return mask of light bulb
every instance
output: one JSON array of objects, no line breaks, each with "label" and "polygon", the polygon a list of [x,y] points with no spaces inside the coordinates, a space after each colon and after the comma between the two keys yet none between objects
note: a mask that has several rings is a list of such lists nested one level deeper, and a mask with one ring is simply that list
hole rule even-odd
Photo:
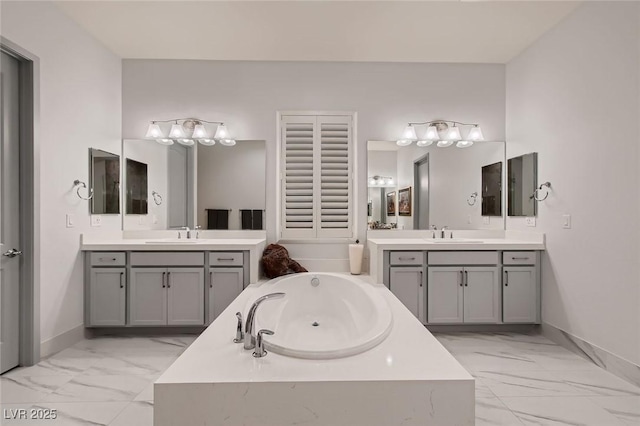
[{"label": "light bulb", "polygon": [[194,139],[204,139],[207,137],[207,133],[205,128],[203,124],[196,124],[194,128],[192,135],[193,140]]},{"label": "light bulb", "polygon": [[412,125],[408,125],[405,129],[403,133],[402,139],[413,141],[417,140],[416,132],[414,127]]},{"label": "light bulb", "polygon": [[211,146],[215,145],[216,141],[213,139],[199,139],[198,142],[203,145],[207,146]]},{"label": "light bulb", "polygon": [[217,129],[215,134],[214,139],[228,139],[229,137],[229,133],[225,125],[224,124],[220,124]]},{"label": "light bulb", "polygon": [[369,184],[371,185],[375,185],[376,182],[375,179],[374,180],[373,178],[369,180]]},{"label": "light bulb", "polygon": [[193,146],[195,143],[193,139],[181,138],[182,139],[177,139],[177,142],[185,146]]},{"label": "light bulb", "polygon": [[420,147],[426,147],[432,145],[434,141],[430,140],[421,140],[417,142],[416,145]]},{"label": "light bulb", "polygon": [[425,139],[429,141],[437,141],[440,137],[439,138],[439,133],[436,126],[434,125],[430,125],[427,129],[424,138]]},{"label": "light bulb", "polygon": [[150,123],[147,131],[145,137],[147,139],[159,139],[163,137],[162,131],[159,126],[159,125],[153,122],[151,123]]},{"label": "light bulb", "polygon": [[456,145],[457,148],[466,148],[470,147],[475,143],[472,141],[458,141]]},{"label": "light bulb", "polygon": [[454,142],[455,141],[447,140],[442,140],[437,142],[437,147],[441,147],[442,148],[451,146]]},{"label": "light bulb", "polygon": [[388,185],[392,185],[393,183],[393,179],[389,179],[387,182]]},{"label": "light bulb", "polygon": [[232,146],[236,145],[236,140],[232,139],[222,139],[219,141],[221,145],[226,146]]},{"label": "light bulb", "polygon": [[454,124],[449,130],[447,137],[448,140],[453,141],[458,141],[462,139],[461,136],[460,129]]},{"label": "light bulb", "polygon": [[400,139],[402,140],[399,140],[395,143],[399,146],[403,146],[402,147],[411,145],[412,141],[410,140],[404,139]]},{"label": "light bulb", "polygon": [[469,131],[468,138],[466,138],[470,141],[483,141],[484,137],[482,131],[480,127],[476,125]]},{"label": "light bulb", "polygon": [[186,137],[185,133],[183,128],[182,125],[175,123],[177,124],[173,124],[169,133],[168,138],[173,139],[181,139]]},{"label": "light bulb", "polygon": [[164,138],[159,138],[161,139],[156,139],[156,142],[162,145],[164,145],[169,146],[174,144],[174,142],[172,139]]}]

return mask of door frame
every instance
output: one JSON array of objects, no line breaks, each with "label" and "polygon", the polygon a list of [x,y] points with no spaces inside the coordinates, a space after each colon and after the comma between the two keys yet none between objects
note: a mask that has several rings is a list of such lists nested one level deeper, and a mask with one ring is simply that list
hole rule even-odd
[{"label": "door frame", "polygon": [[20,312],[20,324],[19,365],[24,366],[32,365],[40,361],[40,207],[40,161],[39,138],[40,108],[40,58],[0,35],[0,50],[16,58],[19,62],[20,92],[20,203],[21,220],[20,235],[22,245],[20,294],[19,308]]},{"label": "door frame", "polygon": [[[428,169],[427,173],[428,177],[427,191],[430,192],[430,168],[429,153],[427,153],[415,160],[413,164],[414,181],[413,202],[414,209],[413,228],[415,230],[419,230],[419,224],[421,212],[420,211],[420,189],[418,172],[419,168],[423,163],[427,163]],[[429,198],[427,198],[427,216],[429,212],[430,202]]]}]

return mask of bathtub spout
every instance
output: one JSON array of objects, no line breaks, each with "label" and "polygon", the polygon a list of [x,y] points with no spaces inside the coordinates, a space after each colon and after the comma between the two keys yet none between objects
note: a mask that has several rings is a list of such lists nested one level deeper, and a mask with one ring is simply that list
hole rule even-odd
[{"label": "bathtub spout", "polygon": [[285,293],[271,293],[263,296],[257,299],[253,304],[248,312],[246,321],[244,339],[244,349],[247,350],[254,349],[255,345],[256,337],[253,332],[255,324],[255,316],[258,306],[263,302],[267,300],[283,298],[285,295]]}]

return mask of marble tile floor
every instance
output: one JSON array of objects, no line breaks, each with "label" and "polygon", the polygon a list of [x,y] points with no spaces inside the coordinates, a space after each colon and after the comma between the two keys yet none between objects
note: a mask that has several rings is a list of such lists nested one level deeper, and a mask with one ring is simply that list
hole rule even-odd
[{"label": "marble tile floor", "polygon": [[[446,334],[440,333],[435,336],[476,379],[476,425],[515,426],[533,425],[640,426],[640,389],[536,334],[494,333],[466,333]],[[153,381],[195,340],[195,336],[181,335],[168,337],[104,337],[83,341],[44,360],[35,366],[15,369],[0,377],[1,425],[78,425],[149,426],[153,423]],[[56,409],[56,420],[14,420],[5,418],[21,409],[33,409],[45,414],[47,409]]]}]

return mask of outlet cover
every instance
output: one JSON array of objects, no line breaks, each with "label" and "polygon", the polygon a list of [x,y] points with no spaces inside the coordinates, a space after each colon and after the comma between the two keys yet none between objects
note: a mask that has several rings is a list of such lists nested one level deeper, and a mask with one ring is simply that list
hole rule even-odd
[{"label": "outlet cover", "polygon": [[536,225],[536,217],[527,217],[526,219],[526,223],[528,227],[535,227]]},{"label": "outlet cover", "polygon": [[483,216],[483,224],[486,225],[490,225],[490,216]]},{"label": "outlet cover", "polygon": [[566,214],[562,216],[562,228],[565,229],[571,229],[571,216],[572,215]]},{"label": "outlet cover", "polygon": [[94,227],[100,227],[102,223],[101,216],[102,215],[92,215],[91,218],[91,226]]},{"label": "outlet cover", "polygon": [[71,228],[75,227],[75,215],[73,214],[67,214],[66,217],[66,226],[67,228]]},{"label": "outlet cover", "polygon": [[140,225],[144,225],[146,221],[146,217],[143,215],[139,215],[138,218],[138,224]]}]

